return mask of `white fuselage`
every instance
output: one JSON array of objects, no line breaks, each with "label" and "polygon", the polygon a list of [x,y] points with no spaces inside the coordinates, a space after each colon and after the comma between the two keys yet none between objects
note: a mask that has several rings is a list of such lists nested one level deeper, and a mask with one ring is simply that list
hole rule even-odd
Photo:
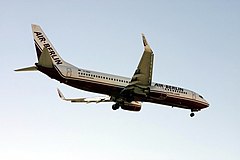
[{"label": "white fuselage", "polygon": [[[58,71],[60,75],[68,81],[70,80],[82,82],[86,82],[90,87],[82,86],[81,85],[77,86],[73,85],[74,87],[82,89],[88,91],[94,92],[94,86],[101,86],[100,90],[103,90],[102,92],[97,90],[96,92],[104,94],[109,93],[104,90],[104,88],[109,89],[114,88],[118,88],[122,89],[128,85],[131,79],[126,77],[109,74],[83,69],[81,69],[69,64],[65,66],[61,66],[55,67]],[[179,87],[157,83],[153,82],[150,87],[150,95],[152,95],[147,101],[155,103],[158,103],[172,106],[172,107],[176,106],[177,107],[191,109],[191,107],[193,111],[197,111],[207,107],[209,105],[205,99],[200,95],[195,92]],[[194,106],[187,106],[189,105],[196,105]]]}]

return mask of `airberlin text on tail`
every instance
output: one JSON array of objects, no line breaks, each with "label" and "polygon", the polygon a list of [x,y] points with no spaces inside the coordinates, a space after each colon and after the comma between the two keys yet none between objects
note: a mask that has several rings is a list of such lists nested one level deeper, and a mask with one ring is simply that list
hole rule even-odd
[{"label": "airberlin text on tail", "polygon": [[62,60],[59,57],[55,52],[54,50],[48,42],[45,41],[47,41],[43,34],[40,32],[34,31],[34,33],[41,43],[43,43],[43,46],[48,49],[49,53],[51,57],[55,62],[57,64],[63,64]]}]

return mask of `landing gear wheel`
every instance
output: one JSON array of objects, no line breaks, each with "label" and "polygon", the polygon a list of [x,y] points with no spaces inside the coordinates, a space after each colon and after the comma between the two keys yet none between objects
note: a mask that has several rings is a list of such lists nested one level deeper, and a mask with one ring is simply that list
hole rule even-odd
[{"label": "landing gear wheel", "polygon": [[113,104],[112,107],[112,109],[115,110],[119,109],[120,105],[119,107],[119,104],[115,103],[117,104]]},{"label": "landing gear wheel", "polygon": [[190,113],[190,117],[194,117],[196,115],[193,113],[194,112]]}]

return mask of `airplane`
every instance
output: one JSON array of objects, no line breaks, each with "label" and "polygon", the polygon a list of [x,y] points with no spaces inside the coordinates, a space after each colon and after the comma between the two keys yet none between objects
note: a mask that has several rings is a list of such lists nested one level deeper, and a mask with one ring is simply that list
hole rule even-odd
[{"label": "airplane", "polygon": [[139,112],[141,109],[143,102],[147,102],[185,109],[189,109],[191,111],[190,116],[193,117],[195,112],[197,112],[205,108],[209,107],[209,103],[199,94],[193,91],[179,87],[158,83],[152,82],[154,54],[143,33],[142,36],[144,50],[141,59],[132,77],[131,78],[99,72],[89,70],[76,67],[62,59],[39,25],[32,24],[32,29],[38,61],[34,66],[15,70],[16,71],[39,71],[60,82],[78,89],[103,94],[104,96],[89,98],[65,98],[61,91],[58,88],[57,91],[61,99],[66,101],[84,103],[91,103],[113,102],[112,109],[116,110],[120,108],[124,110]]}]

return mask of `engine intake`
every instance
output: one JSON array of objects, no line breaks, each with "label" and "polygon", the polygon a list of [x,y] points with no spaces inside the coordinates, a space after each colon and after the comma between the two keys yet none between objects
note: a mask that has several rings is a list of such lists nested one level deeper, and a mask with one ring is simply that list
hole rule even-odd
[{"label": "engine intake", "polygon": [[141,110],[141,103],[137,101],[134,101],[130,102],[124,102],[123,106],[122,104],[121,107],[123,110],[133,111],[137,112]]}]

